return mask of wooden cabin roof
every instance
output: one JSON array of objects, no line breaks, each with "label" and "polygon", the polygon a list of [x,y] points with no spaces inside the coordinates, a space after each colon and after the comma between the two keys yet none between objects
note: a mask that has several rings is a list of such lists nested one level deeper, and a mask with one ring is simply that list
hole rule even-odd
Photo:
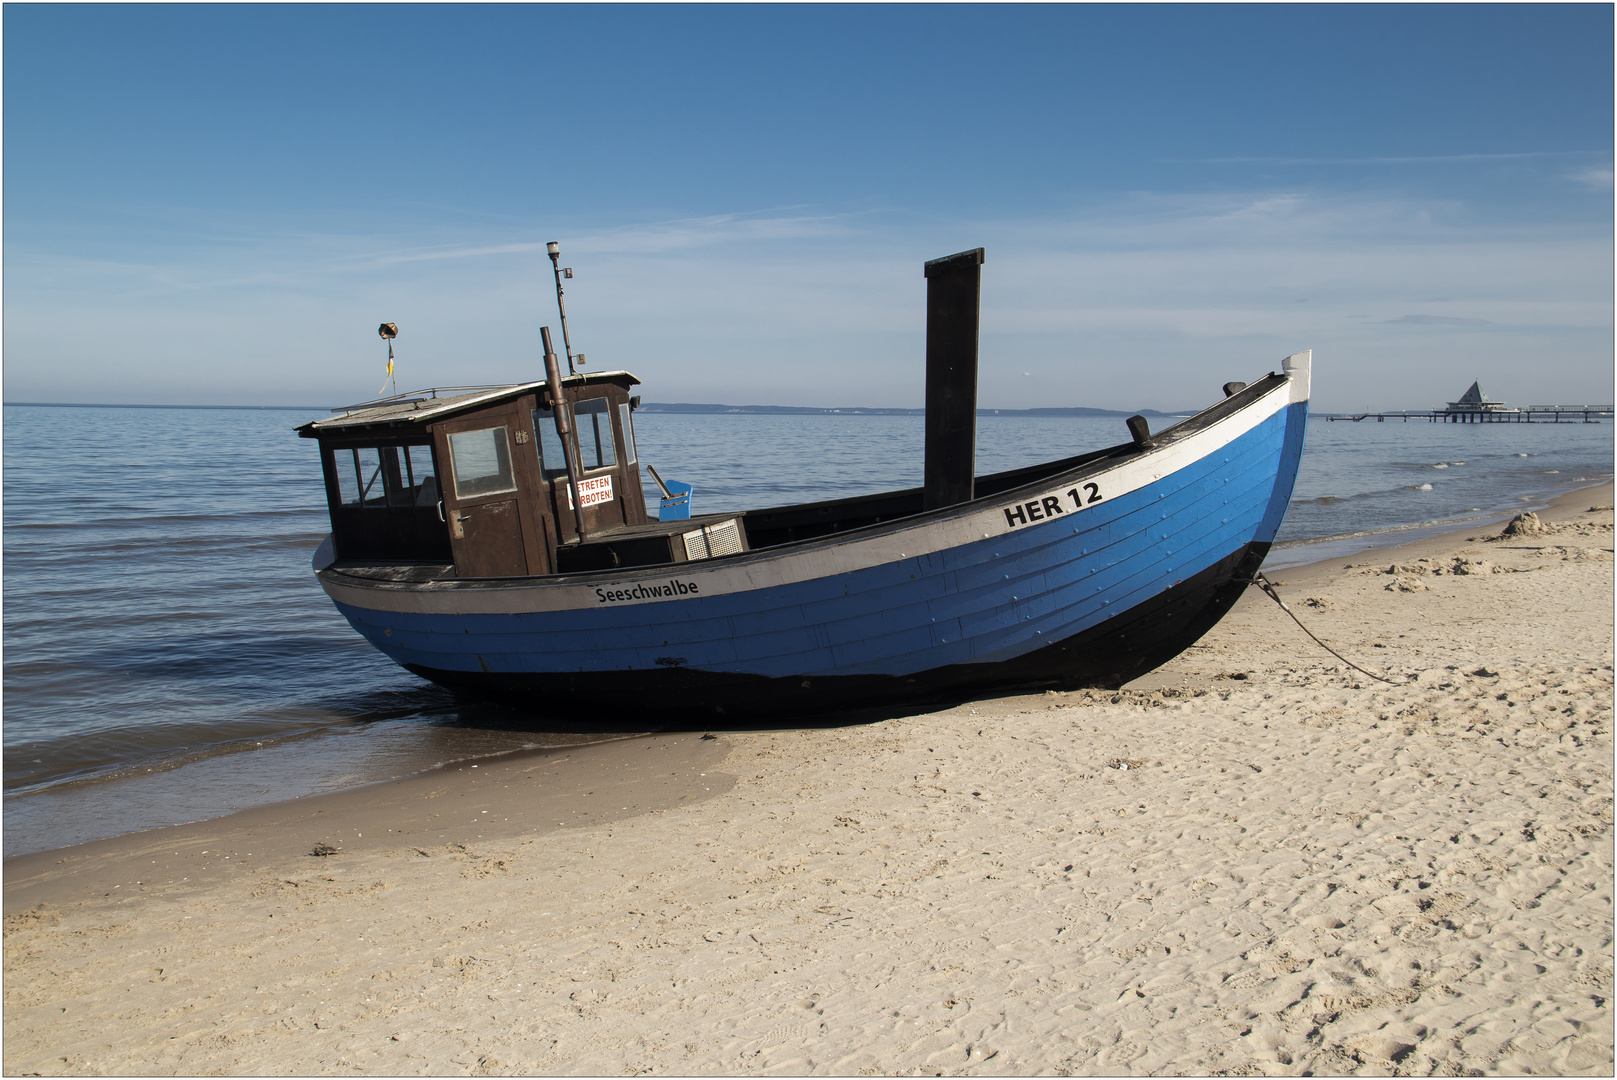
[{"label": "wooden cabin roof", "polygon": [[[327,419],[310,422],[295,428],[302,437],[315,437],[347,430],[378,428],[398,430],[421,426],[544,388],[547,384],[544,380],[526,383],[483,387],[459,387],[423,390],[397,397],[362,403],[333,411],[340,414]],[[577,373],[562,379],[563,387],[571,388],[612,383],[627,389],[640,381],[627,371]]]}]

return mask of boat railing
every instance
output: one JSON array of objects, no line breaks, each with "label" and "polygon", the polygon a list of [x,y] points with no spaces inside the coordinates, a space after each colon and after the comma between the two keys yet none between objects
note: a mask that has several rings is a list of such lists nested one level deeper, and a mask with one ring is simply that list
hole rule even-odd
[{"label": "boat railing", "polygon": [[501,389],[510,384],[487,384],[483,385],[450,386],[419,389],[400,394],[383,397],[331,409],[332,414],[352,412],[361,409],[393,404],[409,404],[421,401],[435,399],[442,395],[452,393],[461,393]]}]

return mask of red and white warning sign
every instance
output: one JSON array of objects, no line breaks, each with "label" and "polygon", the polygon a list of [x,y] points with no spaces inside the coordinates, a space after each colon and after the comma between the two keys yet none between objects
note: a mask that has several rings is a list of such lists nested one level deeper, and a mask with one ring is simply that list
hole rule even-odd
[{"label": "red and white warning sign", "polygon": [[[602,503],[610,502],[613,498],[611,474],[578,480],[580,504],[585,508]],[[571,490],[565,480],[558,478],[558,484],[563,490],[567,509],[572,510]]]}]

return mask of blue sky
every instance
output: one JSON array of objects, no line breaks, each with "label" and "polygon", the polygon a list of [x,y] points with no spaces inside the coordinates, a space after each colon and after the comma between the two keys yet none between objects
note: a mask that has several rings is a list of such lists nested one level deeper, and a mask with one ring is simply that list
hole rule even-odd
[{"label": "blue sky", "polygon": [[647,400],[918,407],[923,399],[924,260],[984,245],[981,404],[1185,408],[1213,401],[1222,382],[1259,376],[1292,350],[1316,350],[1316,409],[1427,407],[1458,395],[1473,380],[1513,403],[1611,401],[1613,392],[1612,8],[1608,5],[1262,6],[9,6],[4,7],[4,388],[5,400],[332,405],[376,394],[386,362],[376,323],[397,321],[400,387],[540,378],[537,325],[556,322],[545,240],[562,241],[574,342],[595,369],[626,368],[643,378]]}]

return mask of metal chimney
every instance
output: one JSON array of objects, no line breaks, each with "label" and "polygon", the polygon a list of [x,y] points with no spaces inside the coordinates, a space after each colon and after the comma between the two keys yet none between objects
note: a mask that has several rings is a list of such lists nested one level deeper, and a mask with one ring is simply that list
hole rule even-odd
[{"label": "metal chimney", "polygon": [[985,260],[983,247],[924,263],[927,288],[924,509],[931,510],[972,500],[974,490],[975,415],[978,374],[978,343],[981,266]]}]

